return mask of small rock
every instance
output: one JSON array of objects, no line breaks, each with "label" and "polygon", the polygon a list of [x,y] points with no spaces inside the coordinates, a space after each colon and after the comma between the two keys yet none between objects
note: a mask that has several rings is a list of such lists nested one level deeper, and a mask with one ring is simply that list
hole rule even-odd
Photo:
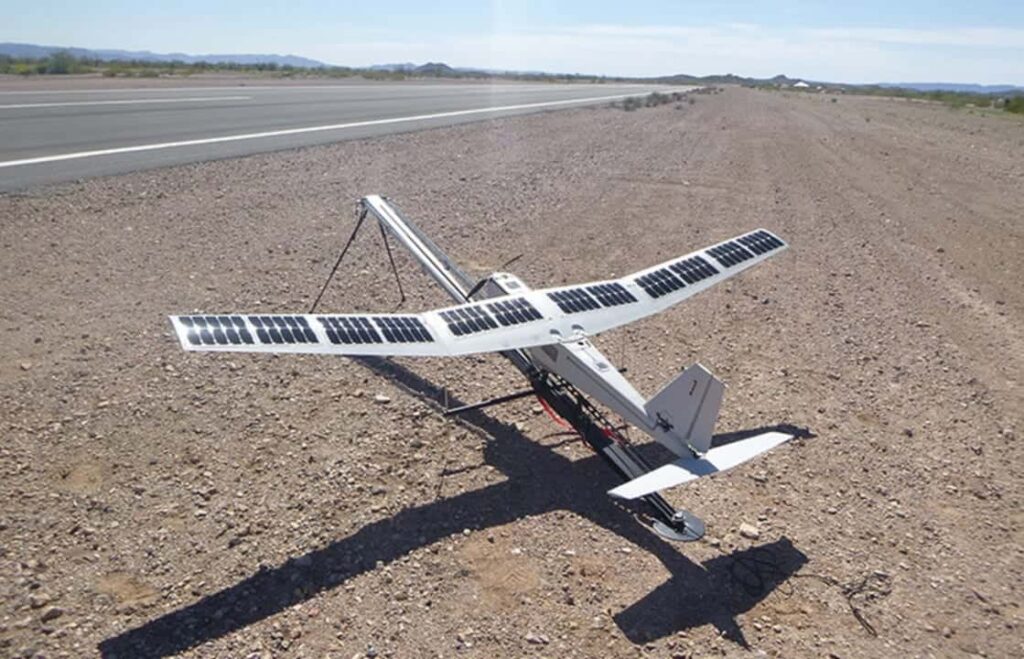
[{"label": "small rock", "polygon": [[745,523],[741,523],[739,527],[739,532],[741,536],[750,539],[758,539],[760,536],[760,532],[757,526]]},{"label": "small rock", "polygon": [[24,362],[21,362],[19,366],[20,366],[21,370],[26,371],[31,370],[32,366],[31,362],[26,361],[22,361]]},{"label": "small rock", "polygon": [[41,622],[46,622],[54,620],[60,617],[64,614],[64,610],[56,606],[52,606],[45,609],[40,618]]},{"label": "small rock", "polygon": [[32,609],[37,609],[41,608],[50,602],[51,600],[49,596],[43,593],[34,593],[29,596],[29,604]]},{"label": "small rock", "polygon": [[387,404],[391,402],[391,398],[383,394],[376,394],[374,397],[374,401],[378,404]]},{"label": "small rock", "polygon": [[529,643],[534,644],[547,644],[551,641],[546,636],[542,635],[538,635],[531,632],[525,636],[525,640]]}]

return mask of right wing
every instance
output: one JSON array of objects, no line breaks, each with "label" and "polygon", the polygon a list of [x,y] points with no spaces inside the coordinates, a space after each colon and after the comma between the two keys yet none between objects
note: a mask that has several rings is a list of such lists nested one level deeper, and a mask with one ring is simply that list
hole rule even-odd
[{"label": "right wing", "polygon": [[[789,245],[773,234],[761,228],[747,234],[660,264],[615,280],[533,291],[532,296],[544,295],[557,304],[561,311],[587,334],[593,335],[637,320],[664,310],[763,261],[769,257],[786,249]],[[538,307],[540,302],[531,298]]]}]

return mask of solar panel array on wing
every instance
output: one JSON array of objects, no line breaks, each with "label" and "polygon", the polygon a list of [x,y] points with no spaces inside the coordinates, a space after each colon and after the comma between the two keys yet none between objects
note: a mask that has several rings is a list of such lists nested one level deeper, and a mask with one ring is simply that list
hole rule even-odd
[{"label": "solar panel array on wing", "polygon": [[498,324],[489,314],[478,306],[455,307],[454,309],[439,312],[440,317],[446,322],[450,331],[457,336],[461,336],[497,328]]},{"label": "solar panel array on wing", "polygon": [[705,250],[709,253],[724,266],[729,267],[735,266],[748,259],[754,258],[754,254],[735,241],[730,241]]},{"label": "solar panel array on wing", "polygon": [[718,274],[719,271],[713,266],[700,256],[696,256],[683,259],[668,266],[688,284],[693,284]]},{"label": "solar panel array on wing", "polygon": [[383,334],[387,341],[393,343],[428,343],[434,340],[428,330],[416,316],[382,316],[373,318],[374,322]]},{"label": "solar panel array on wing", "polygon": [[382,344],[384,340],[371,323],[369,317],[355,316],[319,316],[318,319],[332,344]]},{"label": "solar panel array on wing", "polygon": [[303,316],[259,315],[261,316],[251,315],[246,318],[256,329],[257,337],[260,343],[267,345],[305,343],[319,343],[318,339]]},{"label": "solar panel array on wing", "polygon": [[587,287],[587,291],[595,297],[602,306],[607,307],[615,306],[637,302],[637,300],[624,286],[618,283],[609,283],[605,284],[596,284]]},{"label": "solar panel array on wing", "polygon": [[188,328],[186,335],[187,341],[193,345],[231,345],[254,344],[254,339],[241,316],[196,316],[180,316],[179,321]]},{"label": "solar panel array on wing", "polygon": [[759,255],[775,250],[784,246],[784,243],[773,235],[764,230],[759,230],[736,239],[745,246],[745,247]]},{"label": "solar panel array on wing", "polygon": [[570,314],[593,310],[600,308],[600,304],[593,298],[582,288],[573,288],[569,289],[549,292],[548,297],[557,304],[562,311]]},{"label": "solar panel array on wing", "polygon": [[499,324],[503,326],[516,325],[541,319],[542,315],[524,298],[520,297],[509,300],[499,300],[486,305],[487,309],[493,314]]},{"label": "solar panel array on wing", "polygon": [[657,298],[682,288],[686,285],[670,271],[666,268],[662,268],[636,278],[636,283],[642,287],[651,297]]}]

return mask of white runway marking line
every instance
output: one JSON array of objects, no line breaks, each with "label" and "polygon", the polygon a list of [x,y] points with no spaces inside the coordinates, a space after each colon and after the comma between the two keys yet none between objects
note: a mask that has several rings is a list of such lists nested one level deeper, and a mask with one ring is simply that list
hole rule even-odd
[{"label": "white runway marking line", "polygon": [[0,110],[78,106],[93,106],[139,104],[197,103],[202,102],[237,100],[252,100],[252,96],[211,96],[209,97],[194,97],[163,99],[132,99],[97,101],[59,102],[15,104],[0,105]]},{"label": "white runway marking line", "polygon": [[[38,157],[0,162],[0,168],[4,168],[110,155],[248,140],[380,125],[395,124],[471,115],[566,105],[617,100],[638,95],[636,94],[620,94],[616,95],[483,108],[452,111],[423,115],[361,121],[337,124],[260,132],[255,133],[132,146]],[[666,94],[676,90],[659,90]]]}]

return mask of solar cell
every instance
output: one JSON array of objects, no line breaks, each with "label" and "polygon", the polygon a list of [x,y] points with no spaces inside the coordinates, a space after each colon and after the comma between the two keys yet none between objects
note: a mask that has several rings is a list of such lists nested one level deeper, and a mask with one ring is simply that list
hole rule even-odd
[{"label": "solar cell", "polygon": [[461,336],[497,328],[498,324],[491,315],[476,305],[455,308],[440,312],[440,316],[446,323],[450,331],[457,336]]},{"label": "solar cell", "polygon": [[607,283],[588,286],[586,290],[595,297],[600,304],[605,307],[615,306],[637,302],[637,299],[622,285],[618,283]]},{"label": "solar cell", "polygon": [[417,316],[382,316],[373,318],[373,320],[387,341],[393,343],[433,342],[433,338]]},{"label": "solar cell", "polygon": [[639,285],[653,298],[658,298],[682,288],[686,285],[670,271],[666,268],[661,268],[648,274],[637,277],[636,282]]},{"label": "solar cell", "polygon": [[710,254],[724,266],[731,267],[738,265],[744,261],[754,257],[754,254],[735,241],[730,241],[710,248],[706,250]]},{"label": "solar cell", "polygon": [[385,342],[370,322],[368,317],[356,316],[318,316],[318,320],[321,324],[330,341],[335,344],[377,344]]},{"label": "solar cell", "polygon": [[578,313],[598,309],[601,305],[582,288],[573,288],[557,291],[552,291],[547,294],[550,299],[555,302],[564,313]]},{"label": "solar cell", "polygon": [[681,260],[668,266],[688,284],[693,284],[715,275],[718,274],[718,270],[699,255]]},{"label": "solar cell", "polygon": [[186,339],[191,345],[239,345],[243,343],[250,344],[254,343],[252,335],[247,329],[243,320],[236,316],[179,316],[179,321],[187,328]]},{"label": "solar cell", "polygon": [[770,252],[783,246],[785,244],[770,233],[762,230],[759,230],[736,239],[751,251],[759,255]]},{"label": "solar cell", "polygon": [[510,326],[542,319],[540,312],[523,297],[506,300],[501,300],[486,304],[486,308],[492,313],[499,324],[503,326]]}]

